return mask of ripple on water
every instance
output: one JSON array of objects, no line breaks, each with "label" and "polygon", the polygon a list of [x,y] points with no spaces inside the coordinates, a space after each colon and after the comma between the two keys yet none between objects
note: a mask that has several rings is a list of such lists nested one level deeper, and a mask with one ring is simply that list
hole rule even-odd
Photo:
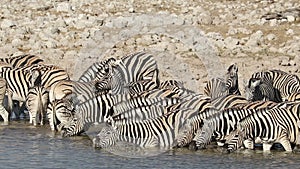
[{"label": "ripple on water", "polygon": [[298,150],[292,153],[288,153],[281,151],[272,151],[268,153],[264,153],[260,150],[253,151],[251,150],[243,150],[229,154],[223,153],[223,149],[214,147],[203,150],[195,151],[184,149],[177,149],[165,152],[138,152],[141,153],[158,153],[154,156],[145,156],[142,158],[130,158],[128,152],[110,153],[109,151],[93,148],[91,140],[86,136],[81,136],[66,138],[62,138],[61,136],[50,131],[49,127],[45,126],[34,127],[23,121],[14,121],[6,125],[0,125],[0,154],[1,168],[90,168],[134,168],[201,168],[267,168],[298,168],[300,161],[300,151]]}]

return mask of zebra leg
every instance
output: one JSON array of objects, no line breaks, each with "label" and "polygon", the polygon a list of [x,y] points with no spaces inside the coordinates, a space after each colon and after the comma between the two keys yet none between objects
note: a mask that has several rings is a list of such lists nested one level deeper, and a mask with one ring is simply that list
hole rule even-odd
[{"label": "zebra leg", "polygon": [[44,125],[44,115],[42,111],[39,113],[40,117],[40,122],[39,120],[40,124],[40,125]]},{"label": "zebra leg", "polygon": [[28,109],[29,119],[29,123],[32,124],[33,124],[33,114],[30,109],[29,111]]},{"label": "zebra leg", "polygon": [[263,144],[263,151],[270,151],[271,147],[272,147],[273,143],[269,143],[265,142]]},{"label": "zebra leg", "polygon": [[284,138],[286,139],[281,139],[279,142],[281,143],[285,150],[286,151],[287,151],[291,152],[292,150],[290,142],[288,138]]},{"label": "zebra leg", "polygon": [[254,144],[252,140],[250,139],[248,139],[244,141],[244,147],[248,149],[252,149],[253,151],[254,147]]},{"label": "zebra leg", "polygon": [[5,109],[3,105],[0,105],[0,114],[4,121],[4,122],[8,122],[9,120],[9,114],[6,109]]}]

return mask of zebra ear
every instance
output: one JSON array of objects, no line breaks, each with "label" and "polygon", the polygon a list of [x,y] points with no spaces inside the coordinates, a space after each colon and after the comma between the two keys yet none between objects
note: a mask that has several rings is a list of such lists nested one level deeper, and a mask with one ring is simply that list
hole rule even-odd
[{"label": "zebra ear", "polygon": [[254,88],[260,85],[261,83],[261,79],[259,78],[251,78],[249,81],[249,88]]}]

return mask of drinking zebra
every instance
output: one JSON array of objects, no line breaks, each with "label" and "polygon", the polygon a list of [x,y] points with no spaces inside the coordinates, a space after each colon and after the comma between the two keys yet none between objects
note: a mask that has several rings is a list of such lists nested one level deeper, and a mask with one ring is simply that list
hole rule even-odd
[{"label": "drinking zebra", "polygon": [[141,147],[150,147],[171,148],[174,146],[174,142],[176,137],[178,133],[179,128],[181,127],[185,120],[193,116],[198,113],[198,111],[187,109],[177,110],[156,118],[149,119],[141,121],[136,122],[119,124],[115,126],[107,126],[103,128],[97,136],[93,139],[93,143],[95,147],[103,148],[107,148],[115,145],[119,141],[127,142],[135,144]]},{"label": "drinking zebra", "polygon": [[299,144],[299,129],[300,121],[298,115],[297,117],[298,112],[293,112],[288,108],[279,107],[275,107],[271,109],[261,109],[255,113],[247,116],[238,123],[235,131],[230,134],[227,141],[228,145],[228,152],[232,152],[241,147],[245,140],[245,147],[253,149],[254,147],[254,143],[263,143],[263,150],[266,151],[270,150],[274,142],[275,143],[281,143],[286,151],[292,151],[291,143]]},{"label": "drinking zebra", "polygon": [[248,115],[256,112],[256,110],[252,109],[230,108],[229,109],[225,109],[215,114],[204,120],[202,129],[197,130],[197,131],[193,140],[196,141],[196,146],[200,148],[204,148],[205,146],[211,142],[212,138],[214,138],[218,143],[218,145],[222,145],[222,142],[225,141],[230,132],[234,130],[236,125],[238,121],[242,119]]},{"label": "drinking zebra", "polygon": [[[76,135],[88,129],[91,124],[96,123],[101,123],[110,120],[113,115],[117,115],[132,109],[145,106],[149,106],[154,104],[163,106],[170,103],[172,103],[177,100],[167,100],[164,98],[152,98],[136,97],[132,98],[129,94],[121,95],[115,95],[108,94],[104,95],[100,95],[94,98],[90,99],[83,103],[78,106],[74,111],[74,118],[70,124],[63,127],[62,136],[69,136]],[[112,107],[116,105],[116,107]]]}]

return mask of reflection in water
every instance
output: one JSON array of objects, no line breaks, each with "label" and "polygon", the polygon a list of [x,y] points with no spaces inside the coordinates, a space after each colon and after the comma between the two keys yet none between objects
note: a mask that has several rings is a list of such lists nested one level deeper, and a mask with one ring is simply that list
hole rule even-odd
[{"label": "reflection in water", "polygon": [[119,153],[118,155],[99,149],[93,149],[91,140],[86,136],[81,136],[66,138],[62,138],[61,136],[51,132],[49,128],[45,126],[41,127],[33,127],[23,121],[14,121],[7,125],[0,125],[0,154],[1,168],[90,168],[115,168],[119,167],[126,168],[131,168],[135,167],[140,168],[201,168],[205,167],[212,168],[283,168],[297,168],[300,161],[300,154],[299,150],[292,153],[288,153],[275,150],[268,153],[264,153],[260,150],[253,151],[251,150],[243,150],[229,154],[223,153],[222,149],[214,147],[198,151],[193,151],[185,149],[178,149],[170,151],[154,156],[142,158],[130,158]]}]

